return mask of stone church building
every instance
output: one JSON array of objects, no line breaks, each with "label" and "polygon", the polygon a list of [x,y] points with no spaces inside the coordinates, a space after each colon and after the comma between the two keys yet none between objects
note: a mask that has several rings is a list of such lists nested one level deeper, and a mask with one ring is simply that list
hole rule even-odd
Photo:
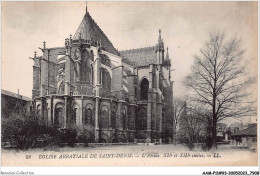
[{"label": "stone church building", "polygon": [[159,31],[158,43],[155,36],[155,46],[149,47],[119,51],[117,50],[86,10],[86,13],[75,34],[65,40],[65,46],[53,48],[47,48],[45,42],[41,49],[42,56],[35,55],[33,59],[34,63],[33,68],[33,84],[32,95],[35,111],[39,116],[48,125],[52,125],[62,129],[75,128],[87,130],[92,134],[90,141],[103,143],[126,142],[163,142],[170,138],[172,126],[172,117],[171,113],[173,94],[173,84],[171,80],[170,71],[171,63],[168,52],[161,37],[161,31]]}]

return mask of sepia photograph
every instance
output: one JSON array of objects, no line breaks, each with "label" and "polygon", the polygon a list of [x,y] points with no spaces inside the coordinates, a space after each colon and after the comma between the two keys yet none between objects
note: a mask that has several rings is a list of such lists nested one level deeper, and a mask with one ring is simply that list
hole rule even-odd
[{"label": "sepia photograph", "polygon": [[[17,167],[28,166],[116,166],[258,166],[258,29],[258,1],[253,1],[214,1],[192,2],[170,1],[152,1],[138,2],[122,1],[118,2],[78,1],[1,1],[1,8],[1,166],[13,166]],[[257,171],[246,174],[258,175]]]}]

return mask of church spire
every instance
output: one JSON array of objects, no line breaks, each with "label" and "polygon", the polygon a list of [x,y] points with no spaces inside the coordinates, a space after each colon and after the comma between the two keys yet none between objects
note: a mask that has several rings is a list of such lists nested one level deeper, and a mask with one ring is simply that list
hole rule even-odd
[{"label": "church spire", "polygon": [[161,50],[165,51],[164,50],[164,44],[163,40],[161,36],[161,29],[159,29],[159,35],[157,47],[159,47],[156,49]]}]

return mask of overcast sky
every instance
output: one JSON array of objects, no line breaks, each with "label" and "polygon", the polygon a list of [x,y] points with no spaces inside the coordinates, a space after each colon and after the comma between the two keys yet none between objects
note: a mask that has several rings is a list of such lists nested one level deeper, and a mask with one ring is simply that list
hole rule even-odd
[{"label": "overcast sky", "polygon": [[[190,72],[190,67],[193,62],[193,55],[197,53],[207,39],[209,31],[226,31],[228,36],[235,35],[242,38],[246,51],[246,57],[252,60],[252,70],[256,72],[257,58],[257,2],[88,2],[88,11],[116,48],[120,50],[137,48],[150,46],[154,46],[158,40],[158,30],[162,29],[162,36],[166,46],[169,46],[169,52],[173,68],[172,77],[174,81],[174,94],[177,96],[186,95],[186,90],[182,84],[185,77]],[[28,58],[33,56],[34,50],[41,56],[41,51],[37,48],[43,46],[42,42],[47,41],[47,47],[57,47],[64,46],[64,39],[75,33],[85,13],[85,2],[2,2],[2,89],[9,90],[15,92],[20,88],[20,94],[31,97],[32,83],[32,69],[33,61]]]}]

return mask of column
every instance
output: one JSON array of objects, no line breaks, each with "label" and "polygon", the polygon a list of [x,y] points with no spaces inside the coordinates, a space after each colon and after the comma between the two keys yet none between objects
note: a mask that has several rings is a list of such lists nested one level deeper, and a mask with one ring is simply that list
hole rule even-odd
[{"label": "column", "polygon": [[44,114],[45,106],[45,100],[42,96],[41,98],[41,120],[45,120],[45,116],[44,118],[45,112]]},{"label": "column", "polygon": [[51,117],[52,113],[51,108],[51,98],[50,96],[48,103],[48,107],[46,107],[47,109],[47,125],[51,125]]},{"label": "column", "polygon": [[121,127],[122,123],[122,110],[121,112],[122,108],[122,102],[118,102],[117,108],[117,112],[116,125],[116,129],[122,130],[122,125]]},{"label": "column", "polygon": [[126,124],[124,125],[126,125],[126,129],[124,129],[128,131],[129,128],[128,127],[128,117],[129,119],[128,114],[128,110],[129,106],[128,105],[126,109],[125,107],[125,115],[126,119],[125,120]]},{"label": "column", "polygon": [[99,110],[99,99],[100,98],[96,97],[95,108],[95,142],[99,142],[99,124],[98,120]]},{"label": "column", "polygon": [[55,112],[54,101],[53,103],[54,99],[53,101],[53,96],[51,96],[51,108],[50,106],[51,110],[51,124],[54,124]]},{"label": "column", "polygon": [[152,112],[152,100],[153,84],[153,66],[151,63],[150,67],[149,76],[149,87],[148,94],[147,111],[147,135],[146,139],[147,143],[150,143],[151,141],[151,128]]},{"label": "column", "polygon": [[110,101],[109,112],[108,111],[109,115],[109,123],[108,128],[111,129],[112,129],[111,124],[112,108],[112,101]]},{"label": "column", "polygon": [[84,116],[83,111],[84,111],[83,102],[83,96],[81,96],[81,101],[80,106],[82,107],[79,107],[79,114],[80,112],[79,117],[79,126],[82,126],[83,124],[83,114]]},{"label": "column", "polygon": [[94,47],[89,48],[93,51],[94,59],[94,65],[93,70],[94,78],[93,83],[96,100],[95,105],[95,142],[99,142],[99,110],[100,92],[100,62],[98,48]]},{"label": "column", "polygon": [[40,97],[44,96],[43,95],[43,91],[42,78],[42,60],[43,59],[39,58],[39,69],[40,67],[39,73],[40,77],[39,80],[40,88],[39,86],[40,92]]},{"label": "column", "polygon": [[115,133],[115,137],[118,142],[120,142],[119,139],[119,135],[121,134],[119,134],[122,129],[121,124],[122,126],[122,114],[121,116],[122,110],[121,112],[122,103],[120,99],[117,105],[116,116],[116,122]]},{"label": "column", "polygon": [[158,111],[159,125],[158,123],[159,127],[159,142],[161,145],[162,141],[162,103],[160,103],[156,106],[158,107]]},{"label": "column", "polygon": [[64,128],[68,127],[67,126],[67,121],[68,117],[67,119],[68,115],[68,111],[67,113],[68,109],[67,111],[68,107],[67,109],[68,105],[68,97],[67,96],[63,97],[65,98],[64,109]]},{"label": "column", "polygon": [[146,139],[147,143],[150,143],[151,141],[151,102],[148,102],[147,107],[147,135]]},{"label": "column", "polygon": [[152,138],[155,139],[157,138],[156,121],[157,121],[157,105],[156,98],[157,94],[154,92],[153,91],[152,98],[153,98],[152,101],[152,119],[153,123],[152,130]]},{"label": "column", "polygon": [[65,95],[66,95],[70,96],[71,94],[71,86],[70,88],[71,84],[70,86],[71,82],[71,77],[72,77],[74,73],[74,69],[71,68],[73,68],[72,64],[73,64],[71,61],[71,59],[68,53],[66,53],[65,71],[65,93],[64,91]]}]

